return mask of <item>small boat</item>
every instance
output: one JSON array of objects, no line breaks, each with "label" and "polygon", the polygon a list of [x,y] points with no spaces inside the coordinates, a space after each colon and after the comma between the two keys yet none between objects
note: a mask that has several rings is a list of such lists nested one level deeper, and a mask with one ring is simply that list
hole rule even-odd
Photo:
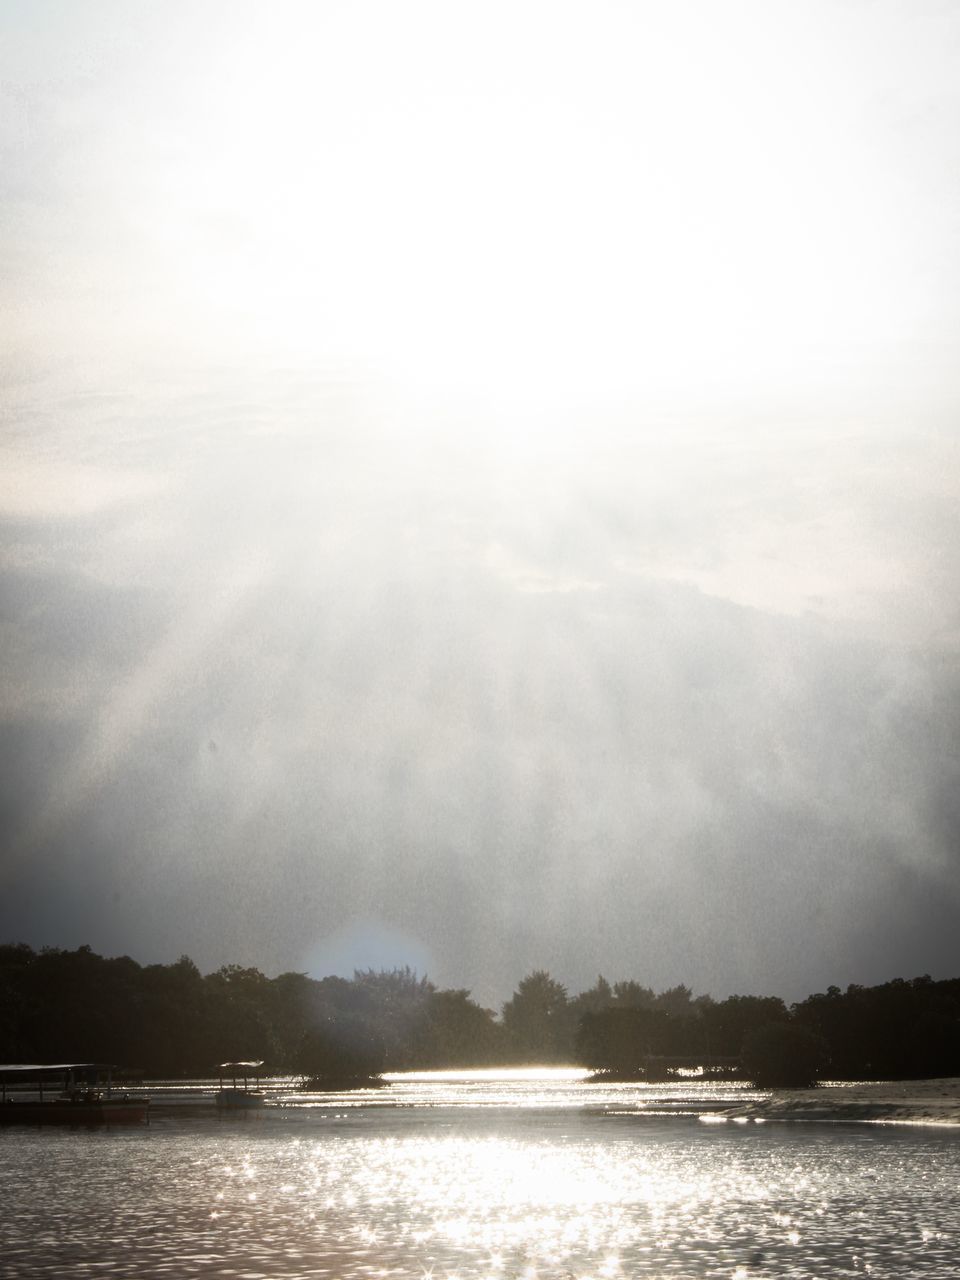
[{"label": "small boat", "polygon": [[[219,1063],[219,1088],[215,1098],[217,1108],[228,1111],[244,1111],[263,1107],[265,1103],[265,1095],[259,1087],[259,1070],[263,1065],[262,1060]],[[248,1082],[253,1077],[253,1088]],[[225,1083],[229,1076],[230,1084]],[[237,1083],[242,1079],[242,1085]]]},{"label": "small boat", "polygon": [[57,1063],[53,1064],[0,1064],[0,1124],[56,1124],[65,1125],[133,1124],[148,1121],[150,1099],[112,1090],[112,1066],[93,1063]]}]

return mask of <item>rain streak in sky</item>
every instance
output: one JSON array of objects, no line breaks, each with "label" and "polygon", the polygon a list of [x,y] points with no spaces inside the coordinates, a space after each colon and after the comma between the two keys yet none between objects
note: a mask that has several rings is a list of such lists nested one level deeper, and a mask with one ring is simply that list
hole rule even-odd
[{"label": "rain streak in sky", "polygon": [[579,990],[598,976],[798,998],[828,985],[958,973],[960,535],[960,9],[934,0],[682,0],[678,3],[191,3],[133,6],[114,0],[0,2],[0,341],[3,391],[0,442],[0,939],[131,954],[143,964],[189,954],[204,971],[229,962],[316,975],[405,964],[494,1006],[534,967]]}]

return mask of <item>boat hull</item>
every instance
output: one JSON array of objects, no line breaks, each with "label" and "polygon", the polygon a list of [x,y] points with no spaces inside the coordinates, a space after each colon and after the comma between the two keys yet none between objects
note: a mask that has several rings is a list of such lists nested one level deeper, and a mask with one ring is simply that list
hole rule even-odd
[{"label": "boat hull", "polygon": [[50,1102],[35,1102],[7,1101],[0,1106],[0,1124],[63,1125],[139,1124],[147,1121],[149,1113],[149,1101],[145,1099],[105,1099],[97,1101],[73,1101],[57,1100]]},{"label": "boat hull", "polygon": [[237,1089],[223,1089],[216,1096],[215,1101],[218,1109],[229,1111],[245,1111],[263,1108],[265,1104],[265,1097],[262,1093]]}]

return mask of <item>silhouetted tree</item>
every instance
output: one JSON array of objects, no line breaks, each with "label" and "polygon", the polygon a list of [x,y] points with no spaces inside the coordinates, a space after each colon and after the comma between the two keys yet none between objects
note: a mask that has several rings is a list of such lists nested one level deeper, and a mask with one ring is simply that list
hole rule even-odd
[{"label": "silhouetted tree", "polygon": [[671,1020],[663,1010],[633,1007],[612,1007],[582,1016],[576,1035],[576,1061],[595,1070],[608,1071],[625,1078],[638,1079],[645,1073],[647,1059],[672,1051],[670,1036]]},{"label": "silhouetted tree", "polygon": [[917,1078],[944,1077],[960,1077],[960,1019],[955,1002],[946,1000],[942,1008],[929,1008],[920,1014],[910,1031],[909,1074]]},{"label": "silhouetted tree", "polygon": [[810,1087],[823,1077],[829,1063],[829,1047],[824,1039],[795,1022],[770,1022],[749,1033],[743,1045],[742,1060],[745,1073],[759,1087]]},{"label": "silhouetted tree", "polygon": [[613,990],[610,984],[601,974],[592,988],[587,989],[569,1000],[569,1010],[573,1024],[576,1025],[584,1014],[588,1012],[597,1012],[610,1006],[613,1002]]},{"label": "silhouetted tree", "polygon": [[470,998],[467,989],[431,991],[424,1009],[422,1020],[415,1032],[416,1065],[426,1068],[445,1068],[491,1065],[504,1057],[503,1029],[494,1021],[493,1012],[482,1008]]},{"label": "silhouetted tree", "polygon": [[32,948],[22,943],[0,945],[0,1059],[10,1062],[27,1061],[34,1055],[28,1027],[29,1013],[27,1002],[28,979],[27,972],[36,960],[36,955]]},{"label": "silhouetted tree", "polygon": [[734,1057],[740,1055],[746,1036],[769,1022],[787,1021],[788,1015],[784,1002],[778,998],[734,995],[725,1000],[702,1006],[700,1012],[703,1048],[708,1055]]},{"label": "silhouetted tree", "polygon": [[960,1019],[960,979],[935,982],[927,975],[910,980],[897,979],[873,988],[852,984],[843,993],[836,985],[793,1006],[796,1021],[823,1036],[831,1046],[833,1076],[844,1079],[897,1078],[953,1074],[958,1069],[951,1026]]},{"label": "silhouetted tree", "polygon": [[45,947],[23,971],[24,1016],[21,1025],[25,1041],[31,1045],[40,1060],[97,1060],[113,1062],[129,1061],[132,1048],[139,1038],[143,1012],[140,994],[140,966],[128,957],[105,960],[85,945],[71,951]]},{"label": "silhouetted tree", "polygon": [[482,1064],[503,1061],[581,1061],[590,1066],[629,1072],[653,1056],[734,1057],[747,1045],[775,1061],[778,1043],[801,1063],[798,1037],[766,1029],[768,1023],[808,1032],[829,1046],[831,1076],[854,1079],[960,1074],[960,978],[935,981],[928,975],[869,987],[828,988],[787,1009],[777,997],[734,996],[719,1002],[693,995],[683,984],[657,994],[633,980],[610,983],[602,977],[574,998],[542,969],[526,976],[503,1008],[502,1023],[471,1000],[466,990],[441,991],[409,969],[357,971],[352,979],[286,973],[269,980],[258,969],[229,964],[204,978],[190,958],[142,967],[129,957],[103,958],[84,945],[73,951],[0,944],[0,1061],[98,1060],[138,1068],[151,1075],[208,1074],[219,1060],[264,1057],[272,1070],[302,1071],[304,1061],[377,1064],[384,1069]]},{"label": "silhouetted tree", "polygon": [[299,1054],[304,1035],[322,1014],[319,1010],[318,983],[302,972],[284,972],[268,983],[266,994],[268,1011],[278,1055],[273,1066],[280,1072],[294,1072],[298,1070]]},{"label": "silhouetted tree", "polygon": [[127,1066],[138,1067],[153,1076],[207,1075],[220,1052],[213,1033],[211,998],[204,980],[193,961],[185,955],[172,964],[145,966],[141,975],[144,1013],[139,1044],[131,1057],[122,1060]]},{"label": "silhouetted tree", "polygon": [[279,1047],[268,1014],[268,981],[258,969],[233,964],[222,967],[204,980],[209,996],[208,1005],[211,1033],[217,1045],[214,1063],[227,1060],[273,1060],[278,1054]]},{"label": "silhouetted tree", "polygon": [[507,1040],[508,1050],[516,1061],[548,1063],[569,1060],[573,1048],[566,989],[543,970],[536,970],[521,981],[513,996],[503,1007],[503,1022]]},{"label": "silhouetted tree", "polygon": [[654,1007],[674,1019],[695,1017],[695,1010],[692,1003],[692,990],[683,983],[659,993],[655,998]]},{"label": "silhouetted tree", "polygon": [[341,1014],[327,1019],[303,1033],[297,1057],[298,1070],[308,1077],[330,1087],[334,1087],[374,1076],[383,1071],[385,1058],[383,1041],[369,1021],[356,1013]]},{"label": "silhouetted tree", "polygon": [[655,1005],[656,996],[653,990],[633,980],[626,980],[613,983],[613,1001],[617,1007],[632,1008],[651,1008]]},{"label": "silhouetted tree", "polygon": [[420,977],[408,966],[386,970],[369,970],[355,971],[353,982],[358,999],[358,1006],[370,1022],[376,1025],[383,1042],[387,1070],[402,1070],[414,1064],[417,1055],[414,1042],[416,1029],[422,1024],[430,997],[435,993],[435,986],[425,977]]}]

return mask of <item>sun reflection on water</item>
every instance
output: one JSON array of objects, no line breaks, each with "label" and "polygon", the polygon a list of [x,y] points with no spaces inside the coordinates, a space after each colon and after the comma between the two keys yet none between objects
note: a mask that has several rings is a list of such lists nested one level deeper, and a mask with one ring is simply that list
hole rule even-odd
[{"label": "sun reflection on water", "polygon": [[[848,1277],[878,1274],[953,1280],[960,1236],[960,1141],[955,1137],[862,1129],[856,1136],[837,1126],[698,1124],[694,1119],[557,1107],[518,1109],[513,1101],[502,1107],[334,1109],[303,1112],[258,1126],[169,1121],[140,1134],[19,1134],[14,1165],[4,1165],[0,1139],[0,1188],[5,1198],[0,1269],[21,1280],[64,1275],[168,1280],[172,1277],[361,1280],[380,1275],[400,1280],[682,1280],[763,1280],[778,1275]],[[529,1097],[541,1096],[543,1084],[530,1081]]]},{"label": "sun reflection on water", "polygon": [[[520,1279],[613,1280],[626,1275],[757,1277],[773,1274],[767,1266],[795,1251],[824,1213],[823,1195],[865,1175],[824,1173],[818,1164],[784,1162],[775,1146],[760,1163],[743,1159],[734,1139],[716,1150],[704,1145],[694,1161],[689,1144],[666,1143],[662,1131],[644,1135],[654,1141],[585,1142],[582,1135],[566,1132],[548,1139],[484,1134],[419,1135],[298,1139],[221,1168],[215,1220],[239,1232],[251,1225],[244,1217],[262,1196],[274,1232],[293,1234],[306,1252],[328,1249],[340,1260],[331,1275],[411,1275],[410,1258],[420,1259],[422,1275],[441,1280]],[[854,1274],[867,1271],[869,1249],[852,1264]],[[935,1234],[927,1230],[920,1242],[930,1244]]]}]

